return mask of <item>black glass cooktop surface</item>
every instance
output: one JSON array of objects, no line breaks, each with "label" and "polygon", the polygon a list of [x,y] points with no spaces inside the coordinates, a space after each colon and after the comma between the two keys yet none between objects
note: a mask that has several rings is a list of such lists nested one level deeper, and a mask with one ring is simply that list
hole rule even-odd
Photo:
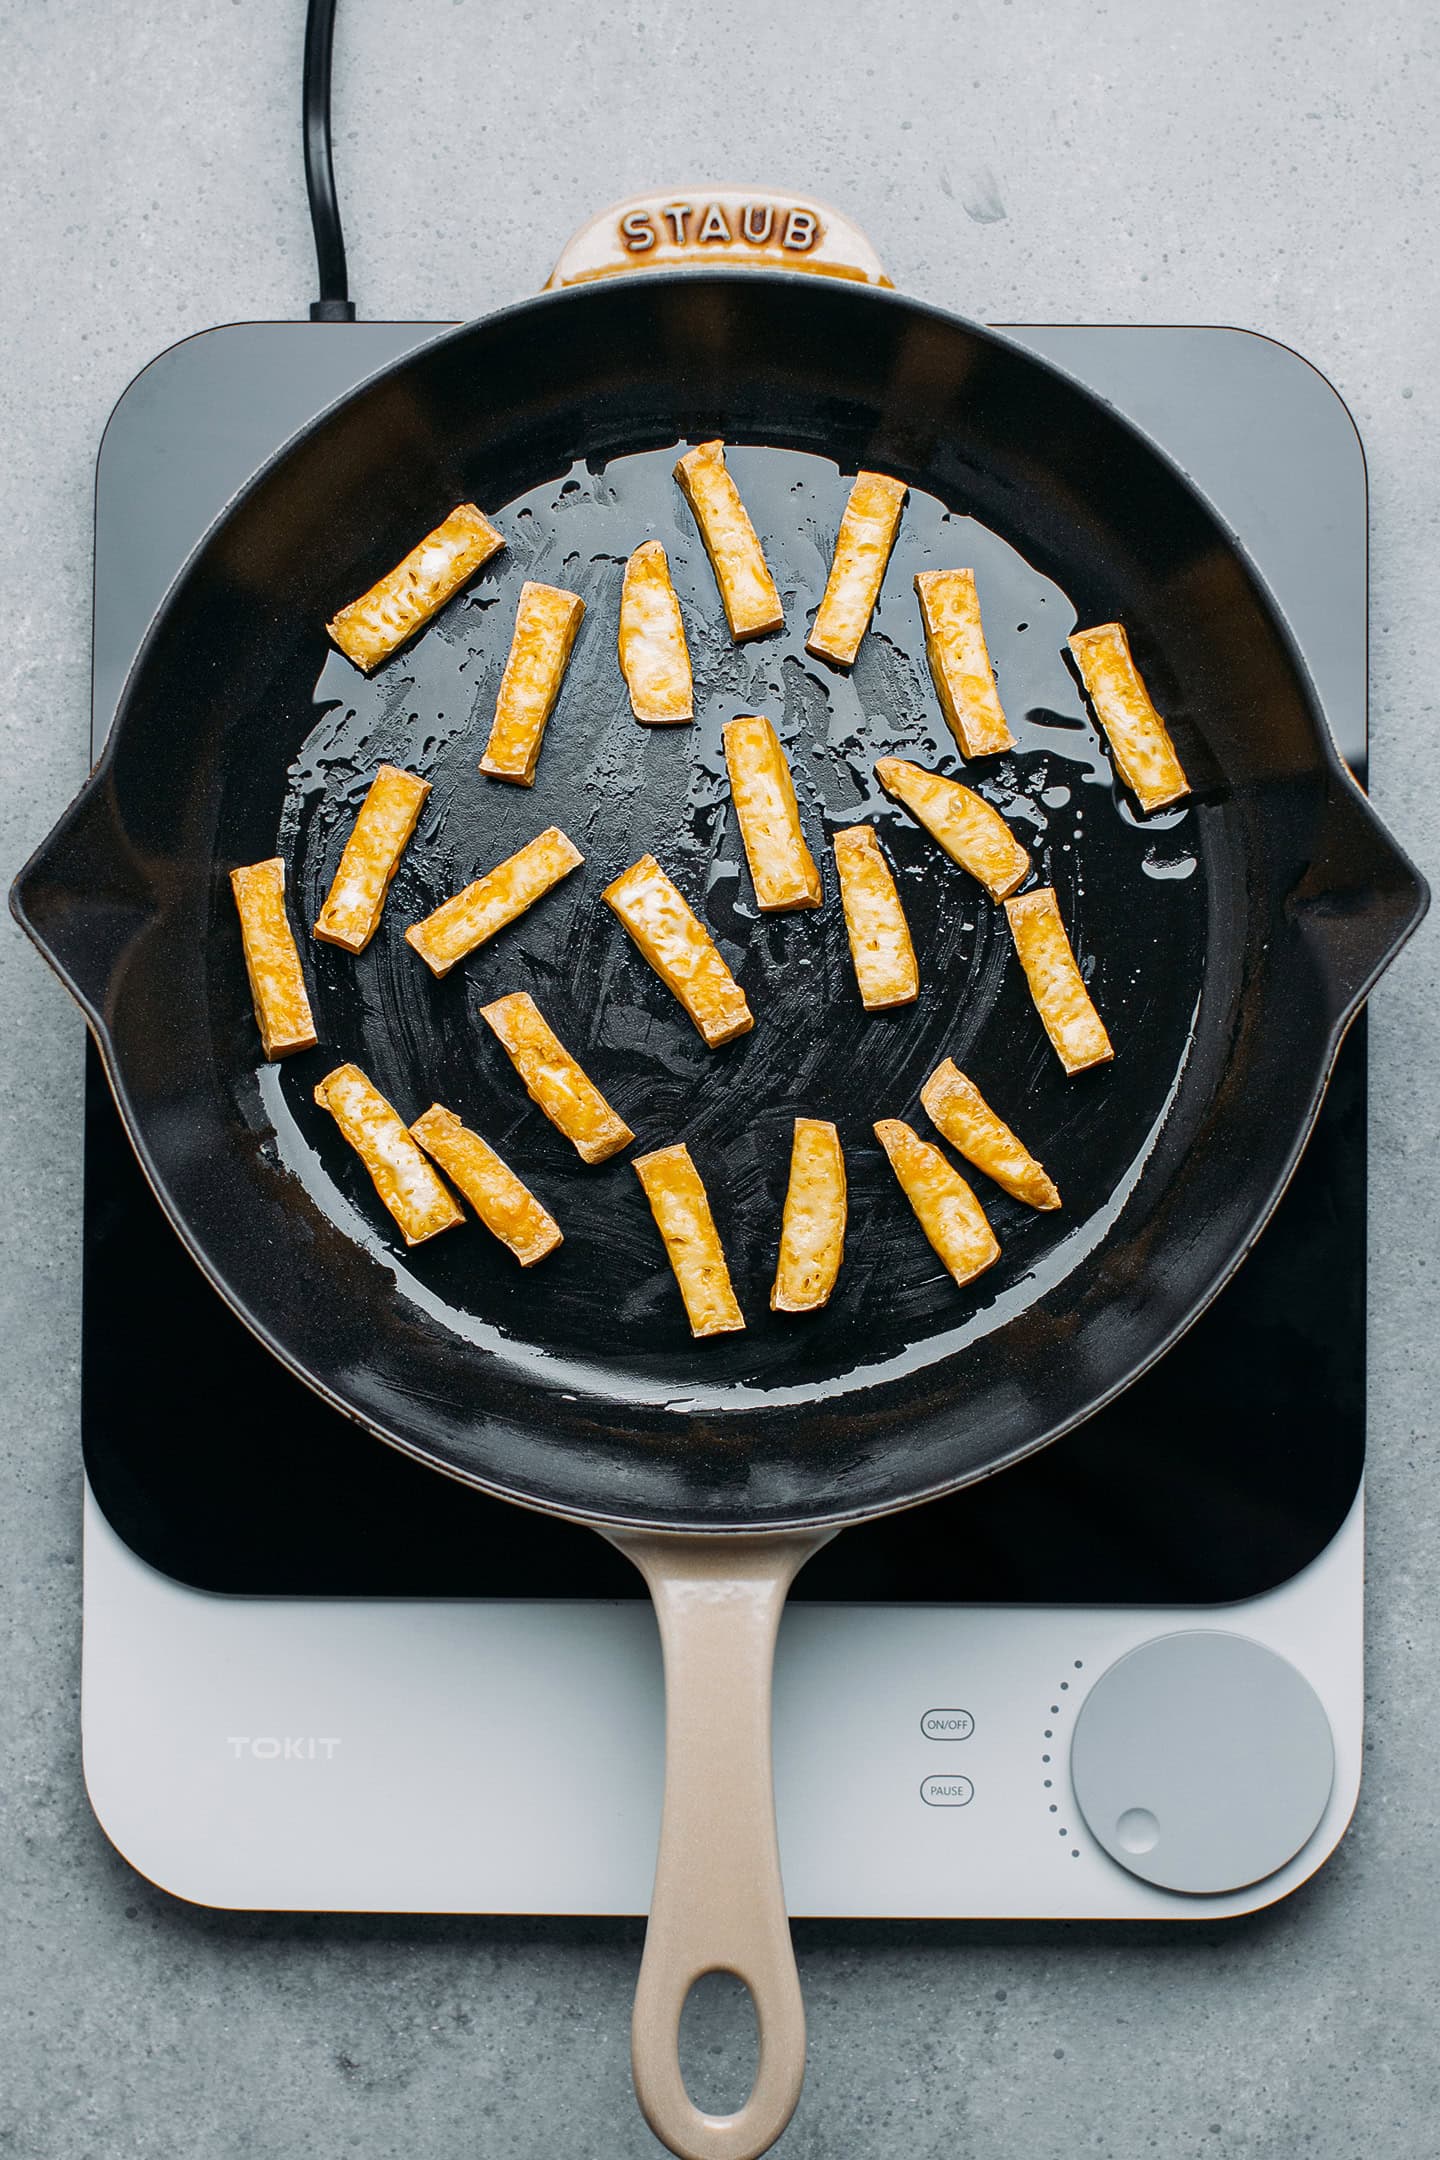
[{"label": "black glass cooktop surface", "polygon": [[[1324,1548],[1357,1492],[1364,1450],[1364,1048],[1357,1030],[1347,1045],[1320,1124],[1280,1210],[1231,1286],[1165,1360],[1095,1419],[1029,1461],[960,1495],[846,1532],[802,1571],[794,1595],[832,1601],[1217,1602],[1252,1595],[1287,1578]],[[314,1396],[255,1341],[200,1275],[145,1186],[91,1050],[86,1122],[83,1416],[86,1465],[98,1502],[115,1529],[148,1562],[196,1586],[223,1592],[522,1597],[642,1595],[639,1574],[595,1533],[471,1493],[387,1448]]]},{"label": "black glass cooktop surface", "polygon": [[[1283,1582],[1322,1550],[1352,1505],[1363,1469],[1365,1354],[1365,1052],[1362,1026],[1348,1039],[1314,1138],[1273,1221],[1229,1288],[1159,1366],[1088,1424],[1014,1470],[949,1499],[846,1532],[802,1571],[794,1595],[815,1600],[1224,1603]],[[141,1558],[183,1581],[218,1593],[377,1596],[642,1596],[639,1575],[594,1533],[474,1494],[392,1452],[317,1399],[261,1348],[210,1289],[163,1218],[135,1163],[92,1049],[87,1080],[82,1418],[86,1471],[107,1520]],[[1358,765],[1364,750],[1364,494],[1358,447],[1332,392],[1281,349],[1236,332],[1070,329],[1023,333],[1171,441],[1186,432],[1189,465],[1244,533],[1248,498],[1259,552]],[[245,325],[189,341],[153,363],[121,401],[102,450],[97,491],[95,720],[97,745],[150,612],[194,537],[269,448],[351,383],[429,333],[426,326]]]}]

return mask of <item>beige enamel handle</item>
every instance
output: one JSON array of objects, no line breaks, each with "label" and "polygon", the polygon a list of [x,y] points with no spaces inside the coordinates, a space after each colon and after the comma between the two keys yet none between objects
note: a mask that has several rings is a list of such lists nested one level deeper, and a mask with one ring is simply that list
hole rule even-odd
[{"label": "beige enamel handle", "polygon": [[890,282],[871,243],[851,219],[815,198],[760,188],[701,187],[632,196],[591,218],[567,243],[546,285],[550,289],[643,270],[689,265],[802,270],[888,288]]},{"label": "beige enamel handle", "polygon": [[[798,2101],[804,2073],[805,2021],[780,1873],[771,1766],[771,1686],[776,1633],[786,1594],[796,1572],[831,1533],[797,1537],[714,1538],[618,1533],[613,1541],[641,1568],[654,1601],[661,1633],[666,1687],[666,1781],[655,1882],[632,2024],[632,2067],[639,2104],[654,2134],[681,2160],[755,2160],[781,2135]],[[760,2060],[753,2090],[740,2111],[721,2118],[696,2109],[685,2088],[678,2053],[680,2015],[695,1980],[712,1971],[731,1972],[747,1986],[755,2006]]]}]

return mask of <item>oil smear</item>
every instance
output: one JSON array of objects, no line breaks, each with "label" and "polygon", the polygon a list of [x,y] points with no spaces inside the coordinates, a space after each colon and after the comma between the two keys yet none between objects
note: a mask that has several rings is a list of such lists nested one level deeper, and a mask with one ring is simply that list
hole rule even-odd
[{"label": "oil smear", "polygon": [[[692,1407],[816,1397],[941,1358],[1022,1308],[1094,1248],[1079,1229],[1131,1188],[1185,1056],[1199,977],[1202,851],[1189,808],[1142,822],[1126,799],[1063,652],[1077,613],[1061,587],[961,507],[912,489],[872,622],[852,670],[829,667],[804,650],[852,478],[829,460],[783,448],[738,443],[726,454],[786,605],[783,630],[740,646],[730,640],[705,548],[671,475],[679,444],[572,467],[491,512],[508,545],[412,644],[367,678],[331,652],[315,684],[309,730],[289,769],[280,826],[298,921],[313,921],[379,762],[419,771],[433,789],[368,951],[307,950],[323,1041],[362,1065],[407,1118],[442,1100],[513,1162],[563,1224],[565,1245],[522,1285],[473,1224],[401,1256],[364,1188],[339,1189],[329,1120],[270,1071],[262,1081],[282,1154],[323,1214],[394,1272],[398,1293],[465,1342],[556,1383]],[[628,1160],[588,1169],[534,1110],[476,1015],[480,1003],[526,989],[647,1148],[685,1139],[706,1179],[749,1328],[695,1350]],[[1049,884],[1116,1046],[1124,1108],[1105,1075],[1067,1082],[1030,1006],[1003,915],[877,782],[875,765],[896,755],[964,781],[1005,817]],[[935,1262],[872,1135],[875,1117],[923,1121],[919,1089],[945,1056],[959,1060],[1057,1174],[1067,1204],[1057,1220],[987,1191],[1002,1261],[961,1294]],[[733,965],[756,1017],[754,1032],[711,1053],[602,902],[603,885],[646,851],[657,855]],[[761,916],[731,803],[721,731],[741,712],[766,713],[784,743],[827,900],[819,911]],[[767,1309],[793,1120],[798,1111],[835,1121],[847,1156],[853,1225],[846,1264],[830,1306],[798,1327]],[[488,779],[478,768],[524,578],[577,590],[587,609],[530,789]],[[998,685],[1016,744],[1001,757],[964,760],[937,705],[912,581],[921,569],[973,568]],[[869,1016],[859,1004],[829,850],[835,828],[873,822],[897,879],[919,960],[922,992],[914,1006]],[[554,823],[569,833],[586,860],[561,886],[437,984],[404,942],[403,929]],[[618,662],[615,628],[625,560],[647,538],[664,543],[692,657],[697,715],[690,725],[648,729],[635,723]]]}]

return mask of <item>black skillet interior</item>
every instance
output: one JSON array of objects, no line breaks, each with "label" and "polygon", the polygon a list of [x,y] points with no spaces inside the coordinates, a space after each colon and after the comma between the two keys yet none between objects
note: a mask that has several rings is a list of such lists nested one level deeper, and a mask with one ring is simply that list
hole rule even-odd
[{"label": "black skillet interior", "polygon": [[[953,319],[846,285],[740,275],[643,279],[535,302],[428,347],[320,423],[240,501],[179,585],[142,654],[96,787],[24,875],[21,912],[90,1005],[145,1166],[197,1256],[253,1327],[315,1386],[385,1436],[471,1481],[581,1515],[689,1526],[773,1525],[871,1513],[986,1474],[1079,1419],[1148,1362],[1206,1299],[1257,1229],[1311,1120],[1340,1022],[1419,914],[1424,890],[1337,769],[1285,635],[1208,509],[1128,426],[1035,359]],[[973,563],[1018,750],[979,772],[1058,896],[1118,1050],[1114,1065],[1067,1083],[1044,1041],[998,913],[874,788],[873,757],[891,751],[958,769],[926,675],[910,579],[916,568]],[[684,1137],[707,1178],[750,1324],[746,1334],[693,1346],[628,1161],[586,1170],[530,1106],[475,1015],[483,997],[527,988],[649,1146]],[[297,923],[312,921],[355,807],[383,757],[435,782],[375,943],[360,960],[306,943],[323,1047],[277,1068],[259,1066],[225,870],[283,848]],[[310,1090],[341,1057],[358,1060],[408,1116],[439,1098],[486,1132],[555,1209],[568,1242],[526,1275],[474,1225],[408,1255]],[[984,1187],[1004,1257],[972,1290],[957,1294],[930,1254],[869,1133],[874,1116],[922,1118],[918,1086],[945,1054],[961,1061],[1057,1176],[1066,1208],[1040,1217]],[[367,682],[326,646],[323,621],[464,497],[495,514],[511,545],[424,637]],[[604,881],[650,847],[706,914],[758,1015],[753,1035],[710,1054],[598,899]],[[829,902],[820,914],[757,920],[725,791],[719,727],[748,709],[771,713],[787,742]],[[1116,788],[1062,653],[1068,629],[1122,617],[1198,791],[1190,807],[1141,824]],[[590,608],[532,791],[485,782],[475,769],[522,577],[578,588]],[[766,1310],[793,1115],[836,1117],[852,1174],[850,1257],[828,1312],[797,1322]],[[736,650],[671,468],[677,442],[722,433],[788,605],[785,634]],[[849,481],[862,463],[898,473],[914,490],[873,631],[850,678],[802,651]],[[908,1012],[864,1018],[847,963],[827,830],[873,817],[898,868],[926,987]],[[670,550],[697,670],[696,727],[644,732],[630,718],[613,646],[619,581],[628,549],[654,533]],[[402,940],[403,926],[552,821],[585,850],[586,866],[529,916],[437,985]]]}]

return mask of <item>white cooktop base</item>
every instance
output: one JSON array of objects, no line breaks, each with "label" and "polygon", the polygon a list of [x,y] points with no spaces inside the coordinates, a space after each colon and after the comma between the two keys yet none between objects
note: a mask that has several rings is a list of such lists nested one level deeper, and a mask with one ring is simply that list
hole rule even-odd
[{"label": "white cooktop base", "polygon": [[[777,1802],[788,1903],[796,1916],[1218,1918],[1273,1903],[1318,1869],[1342,1838],[1358,1795],[1362,1745],[1363,1506],[1358,1501],[1334,1542],[1300,1575],[1264,1597],[1224,1607],[918,1607],[791,1604],[782,1623],[774,1699]],[[241,1599],[191,1590],[147,1567],[116,1537],[87,1493],[83,1759],[92,1806],[110,1838],[135,1868],[178,1897],[230,1908],[601,1914],[646,1911],[658,1827],[663,1747],[662,1687],[656,1622],[647,1602]],[[1288,1658],[1316,1689],[1330,1720],[1337,1760],[1329,1802],[1311,1841],[1278,1874],[1235,1895],[1193,1897],[1144,1884],[1109,1857],[1079,1821],[1068,1776],[1070,1731],[1089,1686],[1128,1649],[1193,1626],[1243,1634]],[[927,1738],[921,1720],[934,1709],[968,1712],[974,1729],[960,1742]],[[926,1779],[963,1777],[974,1789],[968,1805],[930,1805],[921,1796]]]}]

